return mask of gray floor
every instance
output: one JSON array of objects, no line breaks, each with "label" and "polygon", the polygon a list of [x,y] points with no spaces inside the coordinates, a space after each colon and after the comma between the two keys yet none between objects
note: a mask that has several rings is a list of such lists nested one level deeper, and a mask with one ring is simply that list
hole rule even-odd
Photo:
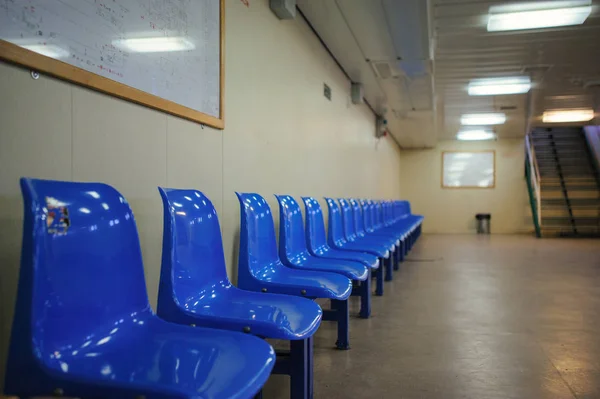
[{"label": "gray floor", "polygon": [[[385,297],[374,297],[372,319],[351,318],[351,351],[338,351],[332,348],[335,338],[335,326],[330,322],[324,322],[315,337],[315,398],[479,398],[600,398],[600,240],[553,239],[539,240],[525,236],[440,236],[422,236],[392,283],[386,283]],[[289,398],[288,377],[274,375],[265,388],[265,398]],[[353,302],[353,311],[358,311],[358,304]]]}]

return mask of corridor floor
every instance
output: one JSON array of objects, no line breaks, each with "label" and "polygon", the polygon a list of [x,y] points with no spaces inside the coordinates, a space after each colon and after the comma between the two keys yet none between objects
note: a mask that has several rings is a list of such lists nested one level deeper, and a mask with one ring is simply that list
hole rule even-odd
[{"label": "corridor floor", "polygon": [[[548,239],[540,240],[526,236],[498,236],[424,235],[394,277],[394,281],[386,284],[385,297],[373,297],[372,319],[351,318],[351,351],[332,350],[335,339],[335,324],[324,321],[315,338],[315,398],[378,398],[435,399],[468,398],[487,399],[600,398],[600,240]],[[289,378],[273,375],[265,388],[265,398],[289,398]],[[357,314],[358,304],[353,297],[352,310]]]}]

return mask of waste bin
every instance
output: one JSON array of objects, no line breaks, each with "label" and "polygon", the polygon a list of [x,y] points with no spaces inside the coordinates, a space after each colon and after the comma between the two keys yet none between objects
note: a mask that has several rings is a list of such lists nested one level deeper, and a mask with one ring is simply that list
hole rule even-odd
[{"label": "waste bin", "polygon": [[477,222],[477,233],[480,234],[490,234],[490,229],[491,229],[490,225],[491,221],[491,214],[484,213],[480,213],[475,215]]}]

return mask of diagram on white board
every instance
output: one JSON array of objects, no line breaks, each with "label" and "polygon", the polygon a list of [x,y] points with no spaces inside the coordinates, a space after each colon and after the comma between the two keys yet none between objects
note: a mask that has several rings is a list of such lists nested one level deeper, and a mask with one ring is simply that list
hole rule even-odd
[{"label": "diagram on white board", "polygon": [[0,38],[30,50],[58,60],[214,117],[220,118],[220,5],[217,0],[0,0]]}]

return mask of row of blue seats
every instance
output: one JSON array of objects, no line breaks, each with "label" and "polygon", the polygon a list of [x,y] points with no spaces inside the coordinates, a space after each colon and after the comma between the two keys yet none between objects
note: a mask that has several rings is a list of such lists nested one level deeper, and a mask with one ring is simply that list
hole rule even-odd
[{"label": "row of blue seats", "polygon": [[[361,318],[370,317],[371,271],[377,278],[377,294],[383,294],[383,262],[388,280],[419,235],[422,217],[411,214],[408,202],[399,201],[339,200],[327,199],[329,214],[328,236],[319,202],[304,196],[306,223],[297,202],[291,196],[277,196],[280,206],[280,245],[277,249],[273,219],[267,202],[259,194],[239,194],[241,217],[238,287],[232,285],[227,276],[218,216],[210,200],[197,190],[159,189],[164,205],[163,250],[157,313],[150,309],[137,230],[129,203],[112,187],[99,183],[80,183],[30,179],[20,179],[24,202],[24,223],[20,275],[6,374],[5,393],[21,397],[58,396],[93,398],[250,398],[258,394],[271,373],[291,375],[291,398],[312,398],[312,338],[322,320],[338,321],[338,349],[349,349],[349,295],[361,296]],[[290,350],[275,352],[264,338],[290,340]],[[317,298],[331,299],[331,309],[324,310],[315,302]]]}]

